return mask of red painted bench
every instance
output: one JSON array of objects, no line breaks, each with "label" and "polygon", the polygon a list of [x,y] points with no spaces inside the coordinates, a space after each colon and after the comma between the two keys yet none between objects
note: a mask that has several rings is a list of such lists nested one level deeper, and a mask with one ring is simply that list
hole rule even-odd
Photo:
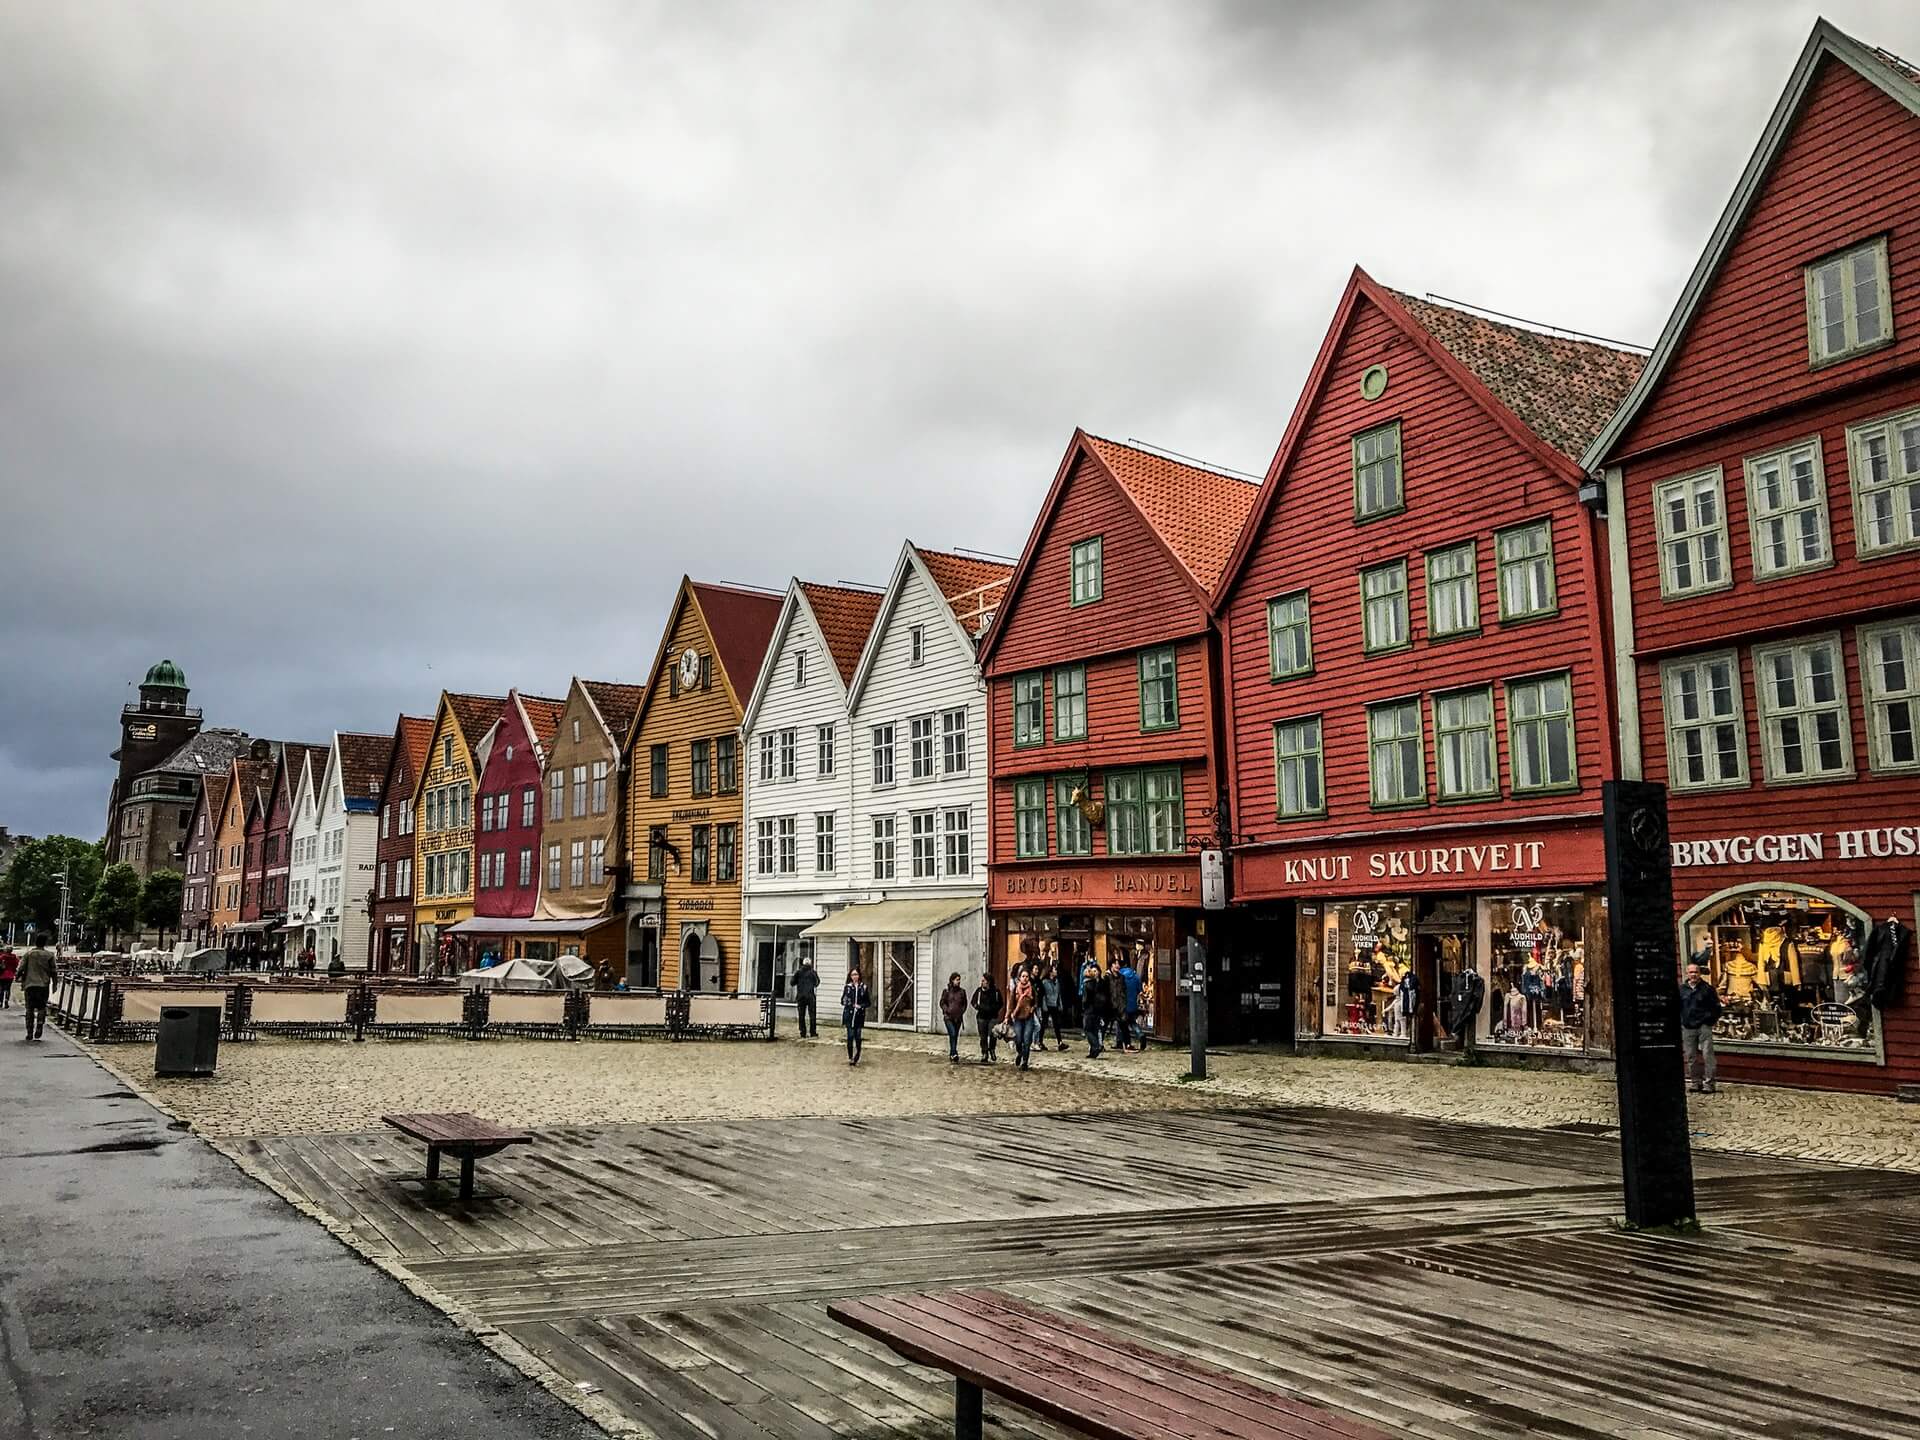
[{"label": "red painted bench", "polygon": [[1096,1440],[1387,1440],[1385,1433],[1221,1371],[1160,1351],[993,1290],[958,1290],[935,1293],[877,1296],[829,1303],[829,1317],[873,1338],[915,1363],[951,1373],[956,1381],[955,1440],[982,1440],[982,1392],[993,1394]]},{"label": "red painted bench", "polygon": [[472,1200],[475,1160],[492,1155],[509,1146],[532,1143],[534,1136],[527,1131],[504,1128],[468,1112],[437,1114],[391,1114],[382,1117],[384,1123],[427,1145],[427,1182],[430,1187],[438,1180],[441,1153],[453,1154],[460,1162],[459,1198],[463,1201]]}]

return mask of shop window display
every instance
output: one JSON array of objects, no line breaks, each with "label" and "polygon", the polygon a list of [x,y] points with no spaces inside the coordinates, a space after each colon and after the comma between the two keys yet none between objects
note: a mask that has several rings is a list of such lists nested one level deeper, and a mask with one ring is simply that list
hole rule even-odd
[{"label": "shop window display", "polygon": [[1687,959],[1701,964],[1722,1001],[1724,1012],[1714,1031],[1719,1039],[1762,1045],[1864,1051],[1873,1044],[1874,1015],[1862,953],[1864,926],[1852,912],[1824,898],[1787,891],[1754,890],[1694,918],[1686,926]]},{"label": "shop window display", "polygon": [[1586,967],[1582,896],[1575,894],[1490,897],[1480,900],[1480,953],[1484,958],[1487,1000],[1480,1022],[1482,1043],[1561,1050],[1585,1046]]},{"label": "shop window display", "polygon": [[1404,1041],[1410,1038],[1408,1021],[1395,996],[1413,964],[1413,906],[1409,899],[1327,904],[1323,924],[1323,1033]]}]

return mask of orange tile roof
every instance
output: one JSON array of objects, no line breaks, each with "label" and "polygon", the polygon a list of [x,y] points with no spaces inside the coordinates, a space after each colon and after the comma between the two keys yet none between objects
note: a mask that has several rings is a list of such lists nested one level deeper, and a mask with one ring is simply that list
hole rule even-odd
[{"label": "orange tile roof", "polygon": [[716,583],[689,581],[712,639],[718,660],[730,685],[743,704],[755,685],[785,597],[781,594]]},{"label": "orange tile roof", "polygon": [[1178,461],[1122,443],[1089,435],[1086,443],[1191,575],[1208,595],[1214,591],[1261,488],[1258,483]]},{"label": "orange tile roof", "polygon": [[518,694],[518,698],[535,741],[543,754],[548,750],[554,737],[557,733],[565,706],[564,700]]},{"label": "orange tile roof", "polygon": [[446,699],[468,747],[475,746],[497,718],[505,702],[503,696],[486,696],[448,692]]},{"label": "orange tile roof", "polygon": [[1002,600],[1013,570],[1013,565],[968,555],[932,550],[916,546],[916,552],[966,630],[976,638],[983,632]]},{"label": "orange tile roof", "polygon": [[1419,326],[1474,375],[1511,413],[1556,451],[1578,460],[1613,414],[1647,362],[1644,354],[1589,340],[1578,340],[1490,319],[1479,314],[1394,291],[1389,291]]},{"label": "orange tile roof", "polygon": [[405,747],[409,778],[416,784],[425,767],[432,741],[434,722],[432,718],[403,715],[399,716],[398,734]]},{"label": "orange tile roof", "polygon": [[882,596],[876,592],[802,581],[799,587],[814,615],[844,684],[850,682],[878,612]]},{"label": "orange tile roof", "polygon": [[617,745],[623,745],[629,728],[644,696],[644,687],[618,683],[581,680],[580,684],[590,697]]}]

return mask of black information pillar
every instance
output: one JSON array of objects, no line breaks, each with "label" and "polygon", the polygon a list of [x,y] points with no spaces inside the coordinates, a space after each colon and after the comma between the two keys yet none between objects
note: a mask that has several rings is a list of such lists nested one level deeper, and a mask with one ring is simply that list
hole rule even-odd
[{"label": "black information pillar", "polygon": [[1665,786],[1632,781],[1609,781],[1603,788],[1608,882],[1610,962],[1614,1004],[1615,1052],[1626,1220],[1636,1227],[1661,1226],[1692,1219],[1695,1205],[1681,1049],[1678,980]]}]

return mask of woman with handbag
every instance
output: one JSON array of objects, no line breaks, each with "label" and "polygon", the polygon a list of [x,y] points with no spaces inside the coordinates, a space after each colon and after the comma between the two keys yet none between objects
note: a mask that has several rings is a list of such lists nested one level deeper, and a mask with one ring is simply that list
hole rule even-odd
[{"label": "woman with handbag", "polygon": [[982,1063],[994,1063],[997,1043],[994,1029],[1003,1008],[1003,997],[989,970],[983,974],[981,983],[973,994],[972,999],[979,1039]]},{"label": "woman with handbag", "polygon": [[1038,1023],[1036,1019],[1037,1003],[1032,966],[1022,968],[1015,981],[1009,1013],[1013,1028],[1013,1040],[1016,1050],[1017,1068],[1023,1070],[1029,1069],[1034,1035]]},{"label": "woman with handbag", "polygon": [[850,968],[842,996],[842,1021],[846,1034],[846,1043],[850,1066],[857,1066],[862,1051],[864,1022],[870,1001],[870,990],[856,965]]}]

